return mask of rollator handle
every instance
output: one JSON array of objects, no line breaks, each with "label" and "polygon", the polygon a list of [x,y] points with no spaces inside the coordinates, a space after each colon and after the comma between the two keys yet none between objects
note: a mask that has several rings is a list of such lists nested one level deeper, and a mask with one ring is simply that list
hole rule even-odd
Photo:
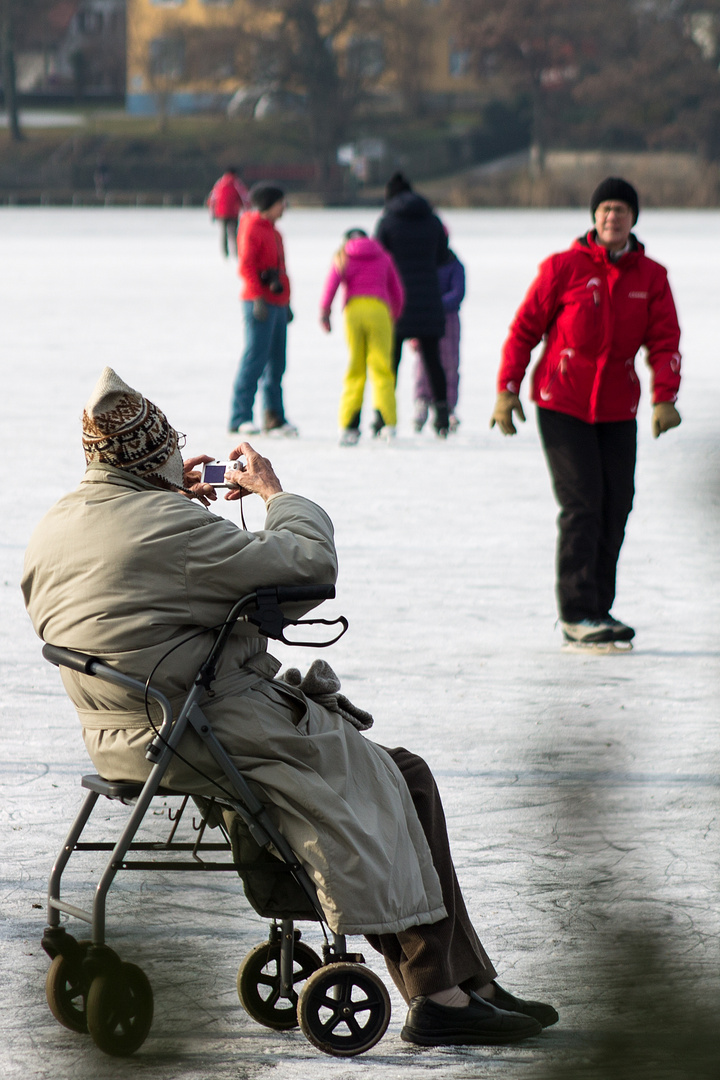
[{"label": "rollator handle", "polygon": [[[242,617],[257,626],[262,634],[289,645],[323,648],[332,645],[344,634],[349,624],[343,615],[334,620],[316,619],[301,620],[288,618],[281,609],[281,603],[312,601],[330,599],[335,596],[335,585],[322,585],[292,586],[278,586],[258,588],[255,593],[256,612]],[[283,632],[286,626],[306,626],[308,625],[340,626],[341,630],[335,637],[326,641],[293,641],[287,638]]]},{"label": "rollator handle", "polygon": [[320,585],[282,586],[277,586],[272,589],[276,594],[278,603],[312,601],[333,599],[336,595],[336,590],[333,584]]},{"label": "rollator handle", "polygon": [[[348,629],[347,620],[342,616],[334,620],[296,620],[288,618],[279,607],[281,603],[321,601],[334,598],[336,593],[334,584],[315,584],[311,585],[261,587],[239,599],[232,607],[196,679],[196,685],[202,685],[208,691],[215,678],[218,659],[237,621],[249,622],[257,626],[261,634],[289,645],[300,645],[321,648],[334,644]],[[287,625],[305,625],[309,624],[338,625],[343,628],[332,640],[325,642],[291,642],[282,633]],[[249,614],[242,614],[245,608],[255,604],[256,612]]]},{"label": "rollator handle", "polygon": [[45,644],[42,649],[42,654],[45,659],[56,666],[63,666],[88,675],[95,675],[94,666],[102,662],[99,658],[73,650],[66,649],[49,644]]}]

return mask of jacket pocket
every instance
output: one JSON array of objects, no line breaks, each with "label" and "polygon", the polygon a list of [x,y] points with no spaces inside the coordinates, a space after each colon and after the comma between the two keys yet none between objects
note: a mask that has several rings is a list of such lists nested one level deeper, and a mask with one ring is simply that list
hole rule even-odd
[{"label": "jacket pocket", "polygon": [[551,401],[553,397],[553,393],[559,390],[562,381],[567,372],[568,362],[573,360],[574,354],[574,349],[570,348],[561,349],[557,362],[552,370],[548,370],[542,384],[539,389],[539,396],[542,401]]}]

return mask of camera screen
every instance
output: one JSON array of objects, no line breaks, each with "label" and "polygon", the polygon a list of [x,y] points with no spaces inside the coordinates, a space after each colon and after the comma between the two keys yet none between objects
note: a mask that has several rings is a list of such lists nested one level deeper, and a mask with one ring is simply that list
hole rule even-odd
[{"label": "camera screen", "polygon": [[225,484],[224,478],[226,469],[226,464],[206,464],[204,468],[204,474],[203,478],[205,483],[214,484]]}]

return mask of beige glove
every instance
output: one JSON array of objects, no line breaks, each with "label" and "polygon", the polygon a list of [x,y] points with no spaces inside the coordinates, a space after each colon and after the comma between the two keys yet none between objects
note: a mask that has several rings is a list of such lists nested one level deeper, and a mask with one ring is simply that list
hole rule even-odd
[{"label": "beige glove", "polygon": [[520,421],[525,422],[525,415],[518,395],[506,390],[499,392],[490,421],[490,429],[497,424],[504,435],[513,435],[517,433],[512,417],[512,413],[516,412]]},{"label": "beige glove", "polygon": [[326,661],[316,658],[303,678],[298,668],[289,668],[280,676],[281,680],[299,689],[307,696],[331,711],[339,713],[342,718],[360,731],[368,730],[374,722],[372,715],[351,703],[347,697],[339,693],[341,686],[340,680],[334,671]]},{"label": "beige glove", "polygon": [[681,417],[674,404],[670,402],[659,402],[654,405],[653,410],[651,424],[652,434],[654,438],[658,438],[660,434],[680,425],[681,421]]}]

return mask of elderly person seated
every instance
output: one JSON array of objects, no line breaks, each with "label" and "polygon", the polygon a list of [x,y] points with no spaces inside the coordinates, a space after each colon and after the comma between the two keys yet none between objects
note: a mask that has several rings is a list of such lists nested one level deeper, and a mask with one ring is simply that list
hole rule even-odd
[{"label": "elderly person seated", "polygon": [[[281,665],[266,651],[267,639],[250,623],[237,623],[222,655],[212,693],[201,705],[221,743],[262,800],[312,879],[329,926],[337,934],[363,934],[384,957],[393,980],[410,1007],[401,1038],[417,1045],[476,1045],[510,1043],[533,1035],[559,1019],[552,1006],[516,998],[495,982],[496,973],[471,924],[454,871],[440,796],[426,762],[404,749],[384,750],[344,719],[276,676]],[[62,498],[37,526],[27,550],[22,589],[35,630],[45,642],[90,653],[140,680],[148,678],[177,705],[183,700],[230,607],[241,596],[261,586],[334,583],[338,569],[331,520],[321,508],[304,497],[284,492],[269,462],[244,442],[229,455],[234,462],[243,457],[241,483],[226,494],[232,500],[256,493],[267,503],[265,529],[252,533],[206,509],[216,490],[199,482],[196,466],[210,457],[181,460],[181,439],[160,410],[106,367],[84,411],[82,436],[88,469],[78,489]],[[144,755],[154,734],[142,703],[120,689],[63,667],[62,678],[80,717],[86,749],[99,773],[109,779],[145,780],[151,766]],[[168,785],[200,795],[215,794],[224,776],[198,736],[188,728],[165,777]]]}]

